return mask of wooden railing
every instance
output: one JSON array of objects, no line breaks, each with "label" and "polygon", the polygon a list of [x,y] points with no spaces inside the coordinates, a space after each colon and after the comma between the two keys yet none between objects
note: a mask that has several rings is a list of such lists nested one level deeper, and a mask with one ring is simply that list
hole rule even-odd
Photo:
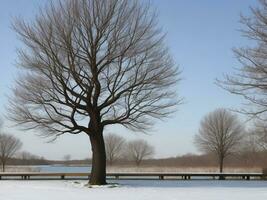
[{"label": "wooden railing", "polygon": [[[112,179],[138,179],[142,180],[147,179],[158,179],[162,180],[167,179],[179,179],[184,180],[195,179],[199,180],[204,179],[241,179],[245,180],[256,179],[267,180],[267,175],[260,173],[107,173],[107,178]],[[3,173],[0,173],[0,179],[36,179],[40,180],[45,179],[82,179],[86,178],[87,180],[90,176],[90,173],[59,173],[27,172],[23,172],[19,173],[15,172],[7,172]]]}]

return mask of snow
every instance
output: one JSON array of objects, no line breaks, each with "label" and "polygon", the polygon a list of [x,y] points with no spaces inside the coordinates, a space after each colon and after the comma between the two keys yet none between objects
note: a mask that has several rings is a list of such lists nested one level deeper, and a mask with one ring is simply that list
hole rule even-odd
[{"label": "snow", "polygon": [[189,200],[240,200],[238,199],[247,200],[263,200],[267,199],[267,181],[220,181],[212,180],[208,181],[196,180],[187,181],[167,180],[162,181],[154,180],[115,180],[110,182],[118,183],[119,187],[96,187],[90,188],[83,186],[87,183],[86,181],[36,180],[0,180],[0,199],[3,200],[60,200],[70,200],[77,199],[82,200],[95,199],[100,200],[104,199],[131,200],[178,200],[182,199]]}]

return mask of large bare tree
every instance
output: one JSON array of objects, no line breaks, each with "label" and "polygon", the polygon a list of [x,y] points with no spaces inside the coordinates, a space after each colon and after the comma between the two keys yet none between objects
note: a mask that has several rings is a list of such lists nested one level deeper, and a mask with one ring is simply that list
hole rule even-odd
[{"label": "large bare tree", "polygon": [[157,24],[154,11],[144,2],[128,0],[67,0],[65,1],[54,1],[48,6],[41,10],[40,14],[30,23],[17,19],[14,24],[14,28],[25,45],[19,52],[20,65],[25,71],[17,83],[10,101],[11,105],[9,111],[11,119],[28,129],[38,129],[46,136],[56,137],[66,133],[75,134],[84,133],[89,136],[92,149],[92,169],[89,184],[106,184],[106,158],[103,134],[104,128],[109,125],[118,124],[135,131],[145,131],[153,125],[155,119],[166,117],[174,111],[175,107],[181,100],[176,95],[175,87],[179,78],[179,71],[172,59],[167,48],[164,44],[164,36]]},{"label": "large bare tree", "polygon": [[11,135],[5,134],[0,134],[0,160],[2,165],[2,169],[3,173],[5,171],[5,167],[7,162],[22,146],[22,142],[17,138]]},{"label": "large bare tree", "polygon": [[127,147],[126,154],[127,158],[134,161],[137,166],[139,166],[143,160],[149,158],[154,155],[154,147],[151,145],[146,141],[142,139],[137,139],[139,140],[135,140],[128,142]]},{"label": "large bare tree", "polygon": [[195,143],[200,150],[205,153],[211,153],[215,155],[218,160],[219,168],[220,172],[223,172],[224,159],[228,156],[236,151],[239,144],[240,144],[244,131],[243,125],[241,123],[238,119],[236,115],[233,114],[225,109],[217,109],[212,112],[208,113],[202,120],[200,126],[199,133],[195,137]]},{"label": "large bare tree", "polygon": [[241,16],[241,22],[243,25],[243,30],[241,30],[242,35],[250,40],[252,45],[240,48],[235,48],[234,52],[237,58],[241,65],[241,67],[236,69],[237,71],[232,75],[226,75],[224,80],[217,80],[218,85],[225,89],[231,93],[241,96],[245,99],[246,103],[244,107],[238,110],[239,112],[247,114],[248,116],[266,121],[267,119],[266,110],[267,112],[267,97],[266,99],[267,91],[267,32],[267,0],[259,0],[260,6],[259,8],[251,8],[252,15],[249,17]]},{"label": "large bare tree", "polygon": [[125,139],[121,136],[120,136],[116,134],[110,133],[106,135],[105,134],[104,141],[105,139],[105,143],[106,155],[107,161],[110,165],[114,165],[113,164],[116,160],[122,156],[124,144],[125,144]]}]

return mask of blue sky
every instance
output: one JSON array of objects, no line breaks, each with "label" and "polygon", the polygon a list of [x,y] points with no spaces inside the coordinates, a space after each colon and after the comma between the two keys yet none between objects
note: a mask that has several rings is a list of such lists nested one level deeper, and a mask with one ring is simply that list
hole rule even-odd
[{"label": "blue sky", "polygon": [[[170,119],[157,123],[153,130],[147,135],[140,133],[133,133],[125,129],[118,127],[111,127],[105,132],[115,132],[124,136],[129,139],[144,138],[154,145],[156,149],[157,157],[161,157],[174,156],[197,151],[194,146],[193,139],[198,130],[200,120],[207,113],[219,107],[233,108],[241,106],[242,101],[239,97],[233,96],[219,88],[214,84],[215,78],[221,78],[224,73],[233,73],[233,68],[239,66],[232,52],[232,47],[248,46],[251,42],[241,36],[241,34],[238,30],[242,27],[239,21],[241,13],[247,16],[251,14],[249,8],[258,4],[257,0],[226,0],[222,1],[210,0],[151,0],[152,4],[158,11],[159,24],[167,34],[166,41],[177,64],[181,67],[183,80],[177,87],[180,96],[185,97],[185,104],[181,105],[177,113]],[[11,28],[12,18],[16,16],[22,17],[28,19],[32,19],[38,12],[39,7],[45,5],[46,0],[2,0],[0,3],[0,45],[0,112],[3,117],[7,100],[7,96],[12,87],[18,70],[15,65],[17,57],[15,49],[22,45]],[[49,144],[44,140],[35,135],[36,131],[22,132],[15,128],[11,127],[9,122],[5,121],[5,131],[13,134],[20,138],[24,144],[23,149],[52,159],[60,159],[66,154],[71,154],[73,158],[84,158],[90,156],[88,152],[90,148],[89,141],[86,135],[81,135],[76,136],[69,135],[63,136],[53,143]]]}]

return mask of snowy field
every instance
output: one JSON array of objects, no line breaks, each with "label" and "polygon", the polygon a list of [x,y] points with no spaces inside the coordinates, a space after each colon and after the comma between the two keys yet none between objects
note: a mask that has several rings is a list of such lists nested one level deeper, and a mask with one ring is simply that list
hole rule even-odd
[{"label": "snowy field", "polygon": [[0,199],[5,200],[72,200],[76,199],[81,200],[95,199],[100,200],[108,199],[127,200],[203,200],[267,200],[267,181],[196,181],[179,181],[175,180],[167,181],[149,180],[145,181],[137,180],[125,180],[113,181],[121,185],[117,187],[111,188],[103,187],[91,188],[85,187],[86,181],[41,181],[33,180],[29,181],[9,180],[2,180],[0,183]]}]

